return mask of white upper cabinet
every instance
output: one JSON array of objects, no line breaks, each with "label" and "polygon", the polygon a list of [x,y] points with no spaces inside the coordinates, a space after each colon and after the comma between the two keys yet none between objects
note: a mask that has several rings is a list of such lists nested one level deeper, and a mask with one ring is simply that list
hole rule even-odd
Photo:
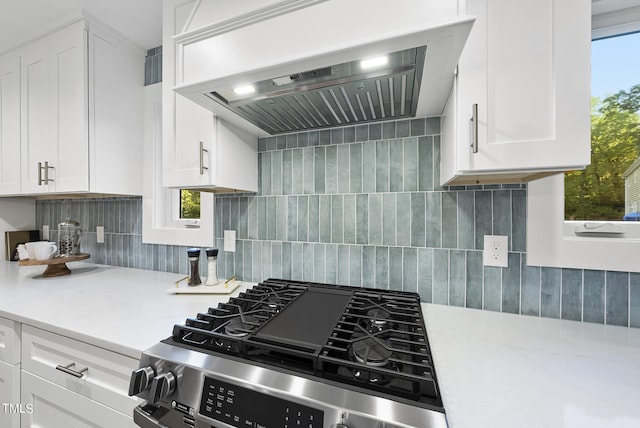
[{"label": "white upper cabinet", "polygon": [[20,193],[20,58],[16,55],[7,55],[0,58],[0,194],[15,194]]},{"label": "white upper cabinet", "polygon": [[516,181],[526,181],[554,172],[584,168],[590,161],[590,64],[591,22],[590,3],[580,0],[543,0],[534,2],[505,0],[466,0],[466,12],[477,17],[459,62],[457,78],[442,116],[441,183],[450,185]]},{"label": "white upper cabinet", "polygon": [[20,49],[21,74],[21,181],[23,194],[80,193],[141,194],[140,166],[142,141],[142,120],[143,54],[111,31],[84,20],[81,20]]},{"label": "white upper cabinet", "polygon": [[172,36],[181,33],[196,2],[192,0],[170,0],[164,2],[163,33],[163,139],[162,147],[163,167],[162,183],[166,187],[202,189],[218,192],[224,192],[237,190],[257,192],[257,139],[214,116],[212,112],[175,92],[176,78],[175,43]]},{"label": "white upper cabinet", "polygon": [[86,33],[80,22],[26,47],[21,57],[23,138],[22,143],[22,193],[60,192],[83,190],[88,192],[88,156],[87,135],[86,58]]}]

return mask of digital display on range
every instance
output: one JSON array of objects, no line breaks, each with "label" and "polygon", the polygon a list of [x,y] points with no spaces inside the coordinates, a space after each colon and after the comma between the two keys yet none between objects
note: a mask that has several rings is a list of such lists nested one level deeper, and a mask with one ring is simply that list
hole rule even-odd
[{"label": "digital display on range", "polygon": [[205,378],[200,407],[200,414],[238,428],[322,428],[324,415],[322,411],[269,395],[207,377]]}]

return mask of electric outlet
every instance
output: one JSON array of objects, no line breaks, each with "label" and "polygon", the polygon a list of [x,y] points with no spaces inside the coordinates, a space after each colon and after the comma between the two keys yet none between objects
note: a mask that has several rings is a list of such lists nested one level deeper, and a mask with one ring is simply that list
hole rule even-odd
[{"label": "electric outlet", "polygon": [[96,243],[100,244],[104,244],[105,240],[104,231],[104,226],[97,226],[96,229]]},{"label": "electric outlet", "polygon": [[223,234],[224,240],[224,251],[227,252],[235,252],[236,250],[236,231],[234,230],[224,230]]},{"label": "electric outlet", "polygon": [[50,238],[50,230],[49,225],[43,225],[42,228],[42,239],[46,241],[48,241]]},{"label": "electric outlet", "polygon": [[485,235],[484,238],[483,263],[485,266],[508,267],[508,236],[496,235]]}]

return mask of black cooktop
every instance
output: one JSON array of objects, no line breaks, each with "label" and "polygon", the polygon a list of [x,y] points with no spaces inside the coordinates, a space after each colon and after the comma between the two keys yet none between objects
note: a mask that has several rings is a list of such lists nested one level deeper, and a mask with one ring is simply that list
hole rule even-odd
[{"label": "black cooktop", "polygon": [[386,396],[438,408],[442,407],[418,294],[400,291],[382,290],[274,279],[269,279],[249,289],[228,301],[186,320],[185,325],[174,325],[172,343],[208,352],[219,353],[325,379],[382,394]]}]

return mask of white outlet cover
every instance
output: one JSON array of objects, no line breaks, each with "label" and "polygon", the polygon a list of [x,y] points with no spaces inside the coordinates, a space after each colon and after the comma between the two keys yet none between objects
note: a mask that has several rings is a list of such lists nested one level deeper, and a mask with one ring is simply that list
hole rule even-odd
[{"label": "white outlet cover", "polygon": [[236,250],[236,231],[234,230],[224,230],[224,251],[227,252],[235,252]]},{"label": "white outlet cover", "polygon": [[100,244],[104,244],[105,240],[104,230],[104,226],[97,226],[96,229],[96,243]]},{"label": "white outlet cover", "polygon": [[49,225],[43,225],[42,234],[42,238],[43,240],[48,241],[50,238],[50,230]]},{"label": "white outlet cover", "polygon": [[483,266],[508,267],[508,236],[502,235],[484,235]]}]

